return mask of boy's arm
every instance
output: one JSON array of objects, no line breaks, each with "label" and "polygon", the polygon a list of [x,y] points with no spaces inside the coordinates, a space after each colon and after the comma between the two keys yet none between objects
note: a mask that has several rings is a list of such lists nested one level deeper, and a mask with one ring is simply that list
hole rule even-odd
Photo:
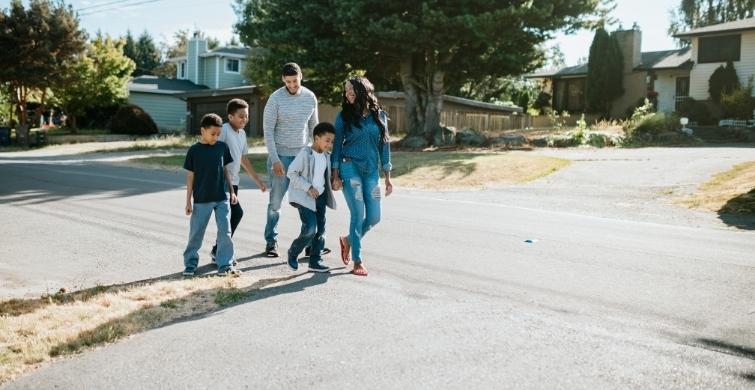
[{"label": "boy's arm", "polygon": [[261,191],[265,192],[267,188],[265,183],[254,169],[250,161],[246,156],[241,156],[241,164],[249,176],[256,184]]},{"label": "boy's arm", "polygon": [[185,207],[185,211],[186,215],[191,215],[192,211],[192,198],[194,178],[194,172],[188,170],[187,175],[187,190]]},{"label": "boy's arm", "polygon": [[226,182],[228,186],[228,188],[230,196],[230,203],[235,205],[238,201],[237,196],[234,191],[232,181],[232,176],[228,168],[228,164],[226,164],[223,169]]}]

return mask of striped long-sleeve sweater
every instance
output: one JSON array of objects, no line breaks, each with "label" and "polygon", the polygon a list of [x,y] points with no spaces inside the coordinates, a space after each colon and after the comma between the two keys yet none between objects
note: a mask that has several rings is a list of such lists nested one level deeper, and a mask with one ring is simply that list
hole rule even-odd
[{"label": "striped long-sleeve sweater", "polygon": [[270,158],[273,163],[280,161],[279,156],[296,156],[301,149],[309,143],[313,129],[318,122],[318,109],[315,94],[310,90],[302,86],[296,95],[291,95],[284,86],[271,94],[264,109],[263,122],[263,130],[265,142]]}]

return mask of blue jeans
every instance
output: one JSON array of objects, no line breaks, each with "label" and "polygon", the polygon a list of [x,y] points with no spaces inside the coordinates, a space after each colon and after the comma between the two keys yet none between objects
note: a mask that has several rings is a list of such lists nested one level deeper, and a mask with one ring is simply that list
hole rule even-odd
[{"label": "blue jeans", "polygon": [[198,252],[201,247],[205,232],[212,213],[214,210],[217,229],[217,235],[216,239],[217,245],[216,261],[218,266],[219,271],[223,271],[230,267],[234,254],[233,244],[231,239],[230,206],[228,199],[223,201],[202,203],[194,203],[190,221],[190,229],[188,243],[183,255],[185,268],[193,270],[197,268],[199,257]]},{"label": "blue jeans", "polygon": [[[286,175],[282,176],[278,176],[273,173],[272,166],[272,161],[268,157],[267,166],[268,176],[270,180],[269,191],[269,201],[267,209],[267,220],[264,234],[266,243],[269,245],[276,243],[278,234],[278,223],[280,216],[280,212],[282,201],[288,189],[290,181]],[[287,171],[289,166],[294,160],[295,156],[279,156],[280,160],[284,167],[284,171]]]},{"label": "blue jeans", "polygon": [[351,247],[351,257],[355,263],[361,262],[361,241],[366,233],[372,228],[379,223],[381,215],[381,195],[378,171],[367,174],[362,174],[352,162],[343,162],[340,166],[340,176],[343,182],[344,197],[350,211],[350,221],[349,240]]},{"label": "blue jeans", "polygon": [[309,261],[310,264],[317,264],[321,259],[321,252],[324,247],[325,241],[323,237],[325,230],[327,199],[326,194],[322,194],[316,200],[316,212],[306,207],[302,206],[297,207],[302,224],[300,234],[292,243],[288,253],[289,259],[296,259],[306,246],[311,246]]}]

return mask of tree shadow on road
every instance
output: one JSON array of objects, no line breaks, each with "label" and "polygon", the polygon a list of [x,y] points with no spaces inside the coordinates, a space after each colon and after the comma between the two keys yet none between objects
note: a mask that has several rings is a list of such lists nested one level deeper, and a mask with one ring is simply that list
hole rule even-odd
[{"label": "tree shadow on road", "polygon": [[40,163],[30,164],[24,163],[0,164],[0,175],[3,179],[0,188],[0,204],[23,205],[34,205],[83,196],[97,196],[101,198],[119,198],[174,190],[185,187],[185,175],[181,172],[143,169],[125,166],[89,162],[69,165]]},{"label": "tree shadow on road", "polygon": [[754,188],[748,192],[735,197],[728,200],[725,205],[718,210],[719,219],[728,225],[742,229],[751,230],[755,230],[755,188]]}]

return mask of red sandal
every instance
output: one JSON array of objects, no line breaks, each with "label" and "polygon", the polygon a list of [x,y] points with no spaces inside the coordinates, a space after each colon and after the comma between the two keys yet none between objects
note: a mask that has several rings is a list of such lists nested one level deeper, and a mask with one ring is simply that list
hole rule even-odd
[{"label": "red sandal", "polygon": [[344,236],[345,237],[339,237],[339,241],[341,250],[341,258],[344,265],[348,265],[350,261],[350,245],[348,242],[348,238]]}]

